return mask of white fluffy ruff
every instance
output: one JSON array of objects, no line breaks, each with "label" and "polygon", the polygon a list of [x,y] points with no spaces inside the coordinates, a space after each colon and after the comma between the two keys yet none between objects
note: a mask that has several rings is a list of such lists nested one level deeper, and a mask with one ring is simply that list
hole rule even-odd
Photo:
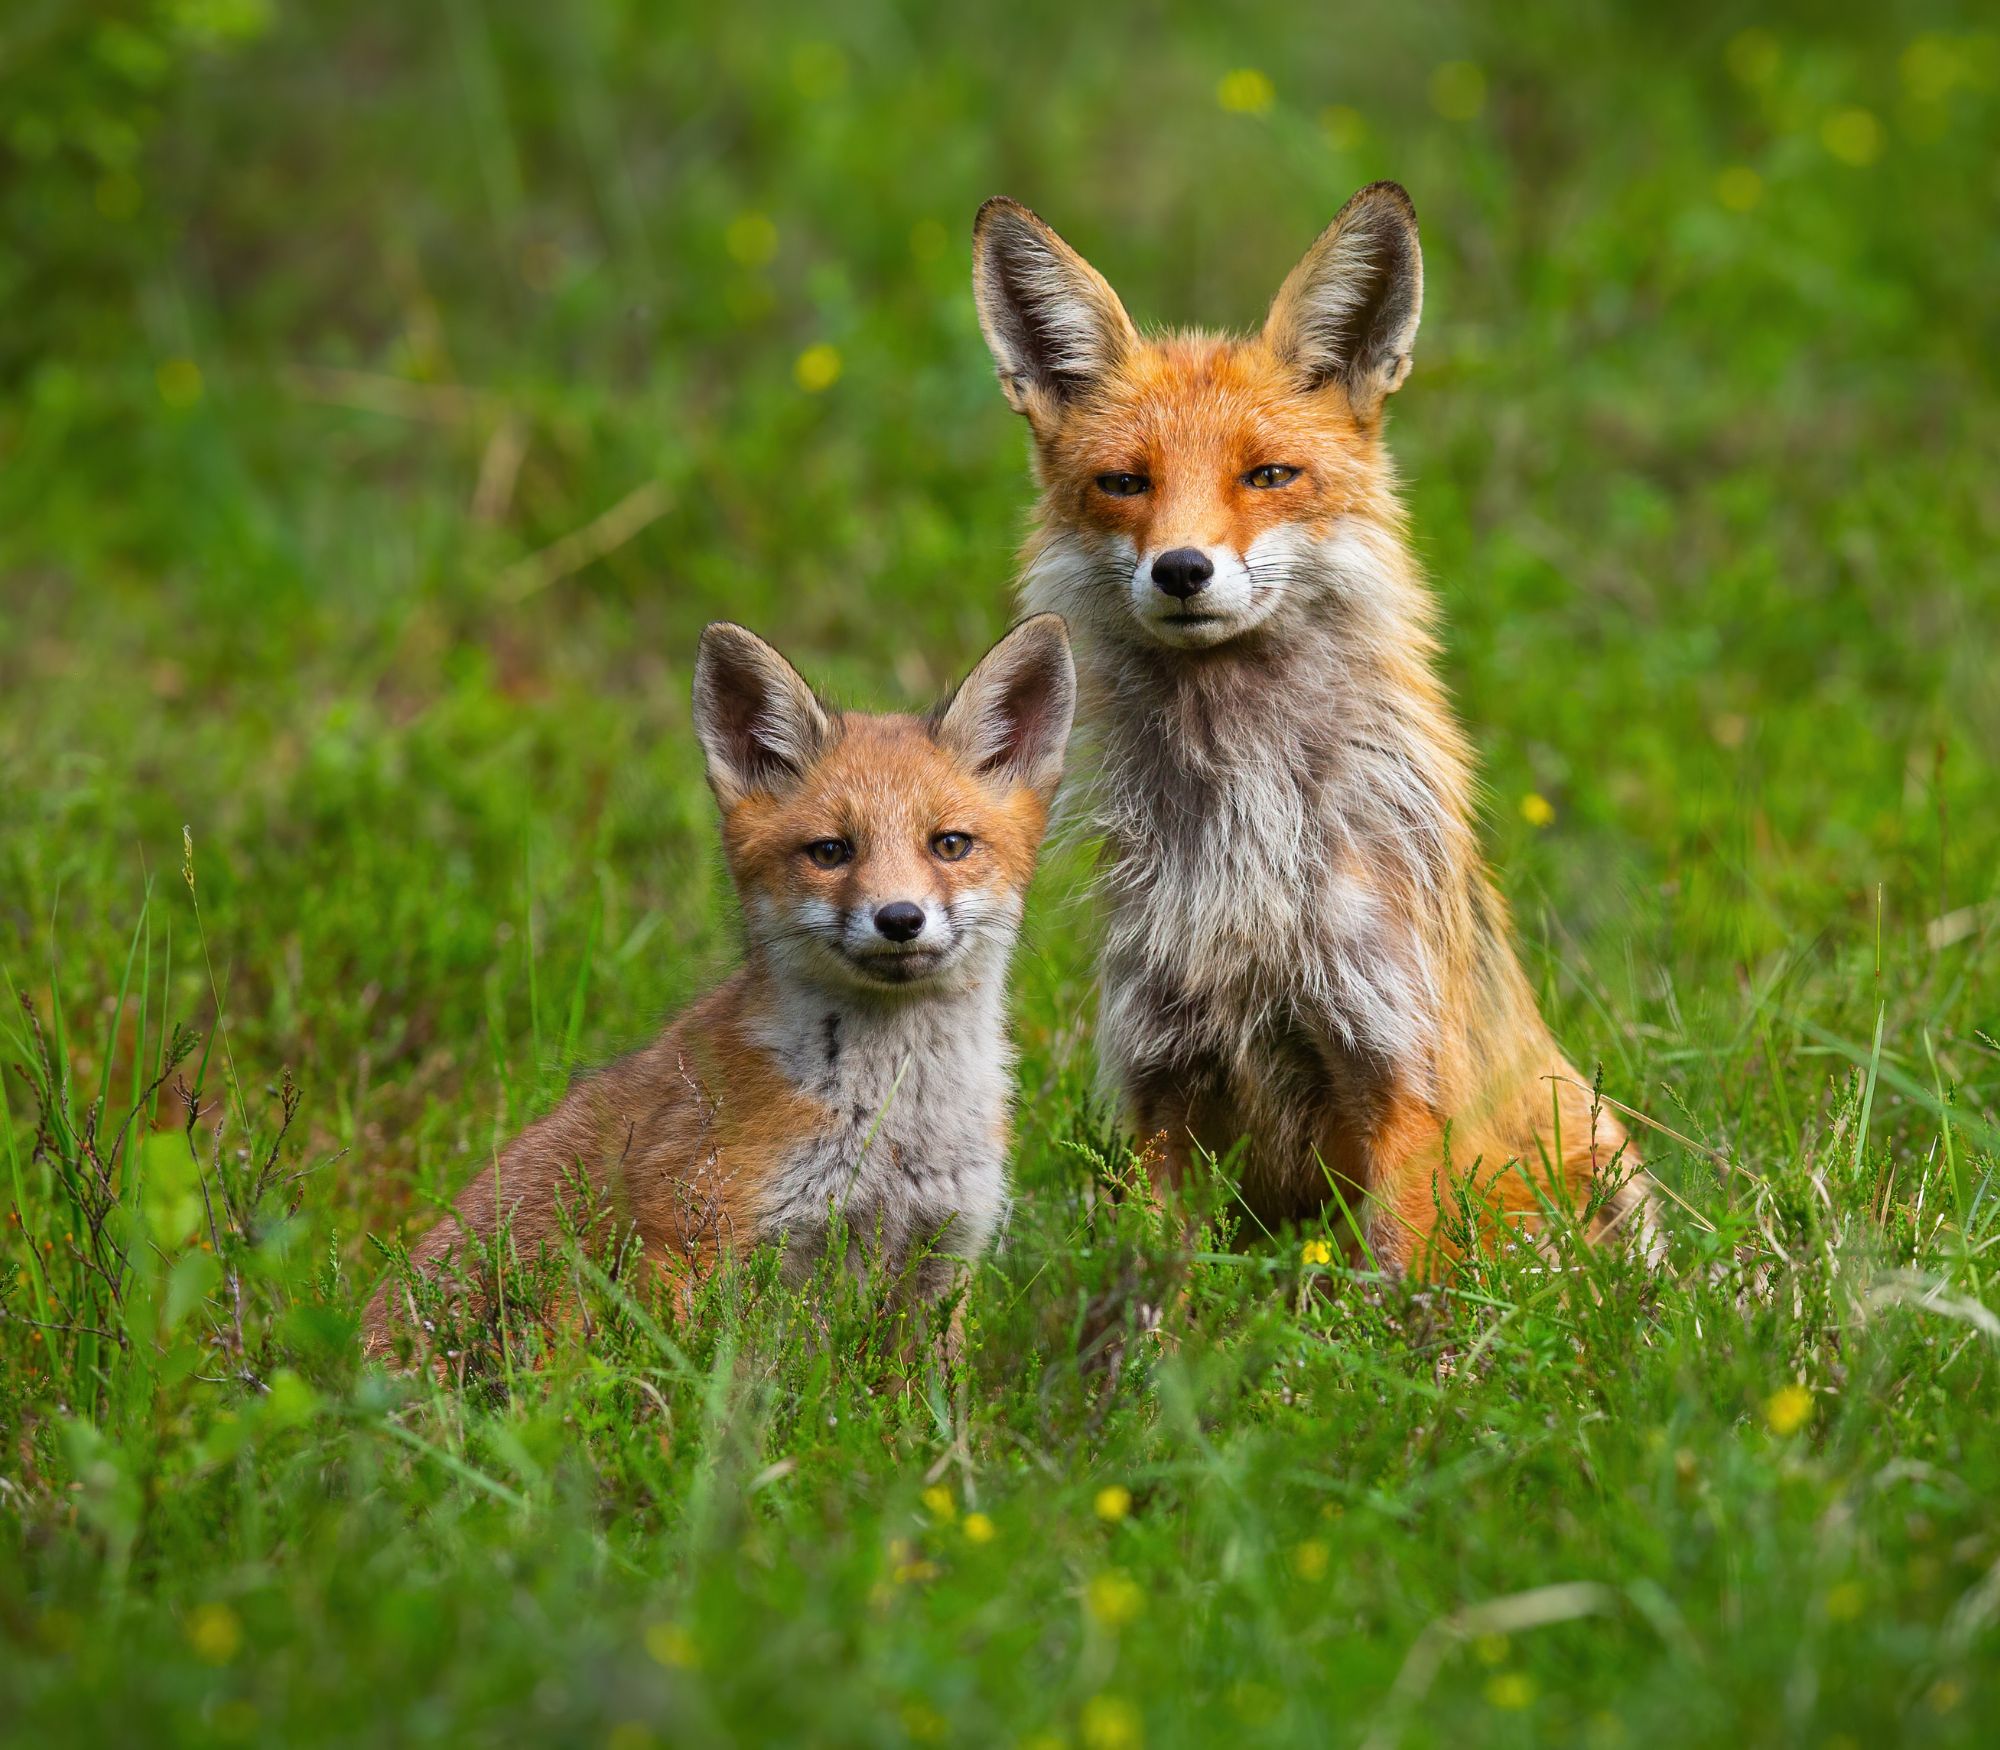
[{"label": "white fluffy ruff", "polygon": [[1046,539],[1024,581],[1028,605],[1065,612],[1075,632],[1095,767],[1066,810],[1072,826],[1105,839],[1109,856],[1102,1026],[1105,1065],[1129,1086],[1134,1073],[1212,1065],[1253,1085],[1267,1080],[1273,1037],[1304,1035],[1401,1068],[1423,1087],[1439,1022],[1439,984],[1411,907],[1463,903],[1448,887],[1466,855],[1467,828],[1452,806],[1453,776],[1383,682],[1386,654],[1427,640],[1427,606],[1392,533],[1349,519],[1322,541],[1294,543],[1283,567],[1263,574],[1256,654],[1226,655],[1231,671],[1162,647],[1131,614],[1116,557],[1063,532]]}]

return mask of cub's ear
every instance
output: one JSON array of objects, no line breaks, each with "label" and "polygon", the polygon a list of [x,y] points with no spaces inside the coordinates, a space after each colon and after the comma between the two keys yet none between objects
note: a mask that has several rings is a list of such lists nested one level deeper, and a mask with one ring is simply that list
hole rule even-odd
[{"label": "cub's ear", "polygon": [[1110,285],[1031,210],[1002,196],[982,205],[974,227],[973,284],[979,319],[1010,406],[1027,416],[1038,432],[1051,428],[1066,407],[1110,371],[1138,339],[1135,329]]},{"label": "cub's ear", "polygon": [[1370,419],[1407,376],[1422,303],[1422,265],[1414,206],[1398,183],[1383,181],[1357,191],[1286,279],[1270,310],[1264,329],[1264,341],[1313,388],[1339,382],[1359,416]]},{"label": "cub's ear", "polygon": [[830,745],[836,733],[833,723],[805,681],[772,646],[736,624],[716,621],[706,628],[700,641],[693,688],[693,721],[705,752],[709,782],[723,808],[730,809],[754,793],[780,794],[797,783],[810,764]]},{"label": "cub's ear", "polygon": [[1067,626],[1061,615],[1046,612],[1026,619],[1011,630],[980,661],[933,718],[936,741],[981,776],[1027,786],[1048,803],[1059,784],[1074,712],[1076,685]]}]

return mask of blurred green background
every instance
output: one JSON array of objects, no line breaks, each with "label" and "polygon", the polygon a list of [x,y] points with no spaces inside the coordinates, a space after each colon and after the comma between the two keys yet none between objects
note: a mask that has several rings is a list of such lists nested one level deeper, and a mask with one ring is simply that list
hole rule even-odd
[{"label": "blurred green background", "polygon": [[[1701,1147],[1647,1146],[1668,1181],[1731,1237],[1756,1202],[1702,1150],[1749,1165],[1901,1267],[1940,1268],[1920,1173],[1962,1161],[1951,1293],[1981,1305],[1991,1162],[1974,1144],[2000,1089],[2000,397],[2000,34],[1979,6],[1223,8],[1196,4],[932,6],[10,1],[0,29],[0,966],[62,1036],[72,1086],[121,1085],[165,1013],[209,1031],[244,1107],[289,1068],[304,1096],[287,1148],[317,1169],[259,1331],[323,1419],[224,1461],[198,1443],[227,1399],[185,1377],[92,1376],[60,1342],[6,1327],[0,1631],[16,1640],[15,1717],[91,1732],[143,1697],[169,1736],[366,1731],[363,1700],[417,1697],[441,1661],[474,1668],[407,1736],[510,1735],[533,1687],[550,1733],[600,1737],[618,1726],[549,1672],[665,1608],[743,1661],[677,1728],[684,1736],[1006,1740],[1023,1721],[1103,1750],[1245,1728],[1358,1741],[1422,1627],[1470,1598],[1576,1573],[1510,1524],[1510,1494],[1559,1498],[1502,1464],[1464,1542],[1407,1538],[1421,1501],[1342,1545],[1316,1603],[1257,1596],[1306,1662],[1147,1618],[1117,1653],[1118,1599],[1091,1592],[1097,1484],[1162,1458],[1154,1404],[1023,1408],[996,1384],[1060,1356],[1062,1296],[1101,1290],[1109,1254],[1072,1245],[1091,1064],[1087,863],[1059,856],[1039,887],[1021,967],[1024,1228],[967,1426],[800,1462],[801,1508],[768,1593],[705,1582],[749,1547],[674,1510],[708,1460],[663,1448],[656,1495],[604,1473],[629,1420],[593,1421],[560,1393],[424,1436],[509,1476],[546,1518],[416,1532],[485,1498],[390,1447],[339,1514],[303,1506],[386,1411],[355,1384],[345,1333],[377,1261],[361,1237],[420,1223],[568,1072],[632,1043],[730,963],[734,928],[685,700],[695,635],[718,615],[755,626],[843,700],[927,701],[1005,625],[1030,492],[1025,433],[996,393],[968,293],[971,214],[996,191],[1033,204],[1111,278],[1140,322],[1246,326],[1352,189],[1389,175],[1412,190],[1426,248],[1426,319],[1389,434],[1446,618],[1446,671],[1489,778],[1488,839],[1551,1015],[1579,1063]],[[1940,1484],[1925,1551],[1888,1504],[1866,1543],[1867,1643],[1799,1654],[1787,1624],[1841,1621],[1810,1558],[1853,1475],[1899,1456],[1947,1471],[1996,1404],[1990,1341],[1953,1354],[1949,1389],[1852,1403],[1846,1457],[1813,1470],[1722,1465],[1751,1406],[1833,1340],[1796,1306],[1715,1351],[1724,1292],[1658,1349],[1608,1415],[1630,1439],[1564,1513],[1613,1540],[1642,1498],[1693,1542],[1623,1550],[1610,1566],[1673,1604],[1602,1671],[1558,1660],[1512,1689],[1476,1665],[1409,1741],[1681,1730],[1689,1742],[1950,1739],[1991,1722],[1993,1510]],[[950,1613],[863,1649],[808,1637],[753,1653],[754,1623],[848,1619],[939,1440],[1026,1471],[1021,1513],[1048,1522],[1047,1566],[965,1580],[1018,1675],[959,1661]],[[1475,1428],[1411,1447],[1396,1396],[1366,1438],[1332,1412],[1285,1437],[1277,1398],[1182,1423],[1225,1475],[1234,1438],[1376,1466],[1388,1493],[1487,1450]],[[1183,1547],[1164,1533],[1126,1564],[1189,1612],[1239,1572],[1244,1525],[1223,1516]],[[61,1236],[33,1118],[46,1078],[7,1075],[20,1232]],[[1217,1353],[1347,1369],[1252,1295],[1215,1323]],[[1570,1349],[1479,1336],[1494,1404],[1569,1391]],[[550,1523],[628,1551],[622,1604],[550,1553]],[[338,1553],[360,1524],[431,1553],[422,1582]],[[1736,1507],[1797,1486],[1755,1559],[1715,1544]],[[1086,1600],[1076,1668],[1005,1630]],[[786,1714],[755,1685],[810,1675],[824,1711]],[[337,1571],[364,1592],[346,1629],[313,1615]],[[1422,1385],[1437,1357],[1400,1325],[1380,1339]],[[567,1425],[601,1472],[595,1490],[552,1457]],[[135,922],[145,929],[147,1011],[124,995]],[[1341,1622],[1345,1685],[1313,1689]],[[130,1506],[187,1488],[184,1519]]]}]

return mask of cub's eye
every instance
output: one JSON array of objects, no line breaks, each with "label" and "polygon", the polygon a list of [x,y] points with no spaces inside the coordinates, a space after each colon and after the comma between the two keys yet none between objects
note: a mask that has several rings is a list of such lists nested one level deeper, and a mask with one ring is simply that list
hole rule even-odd
[{"label": "cub's eye", "polygon": [[955,862],[967,856],[974,843],[969,834],[953,831],[946,831],[935,836],[930,843],[934,854],[942,860]]},{"label": "cub's eye", "polygon": [[1150,479],[1142,474],[1127,472],[1115,472],[1099,475],[1096,479],[1096,486],[1108,496],[1125,497],[1141,495],[1150,489]]},{"label": "cub's eye", "polygon": [[1245,484],[1255,488],[1266,489],[1281,487],[1296,479],[1301,472],[1299,468],[1287,465],[1267,464],[1254,469],[1244,477]]},{"label": "cub's eye", "polygon": [[849,862],[854,854],[853,846],[843,838],[830,838],[809,843],[804,848],[804,854],[815,867],[825,870],[835,869]]}]

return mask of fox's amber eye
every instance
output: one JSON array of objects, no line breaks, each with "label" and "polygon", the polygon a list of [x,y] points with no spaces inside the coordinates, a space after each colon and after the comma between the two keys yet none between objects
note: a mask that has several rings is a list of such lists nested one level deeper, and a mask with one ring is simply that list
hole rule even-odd
[{"label": "fox's amber eye", "polygon": [[1281,487],[1296,479],[1301,472],[1299,468],[1287,465],[1267,464],[1254,469],[1244,477],[1245,483],[1253,488],[1268,489]]},{"label": "fox's amber eye", "polygon": [[812,842],[804,847],[804,853],[815,867],[825,870],[838,868],[851,860],[854,853],[852,845],[844,839],[832,838]]},{"label": "fox's amber eye", "polygon": [[1115,497],[1127,497],[1141,495],[1150,489],[1150,479],[1142,474],[1127,472],[1115,472],[1099,475],[1096,479],[1096,486],[1106,494]]},{"label": "fox's amber eye", "polygon": [[930,843],[934,854],[942,860],[955,862],[968,856],[974,842],[969,834],[953,831],[946,831],[935,836]]}]

